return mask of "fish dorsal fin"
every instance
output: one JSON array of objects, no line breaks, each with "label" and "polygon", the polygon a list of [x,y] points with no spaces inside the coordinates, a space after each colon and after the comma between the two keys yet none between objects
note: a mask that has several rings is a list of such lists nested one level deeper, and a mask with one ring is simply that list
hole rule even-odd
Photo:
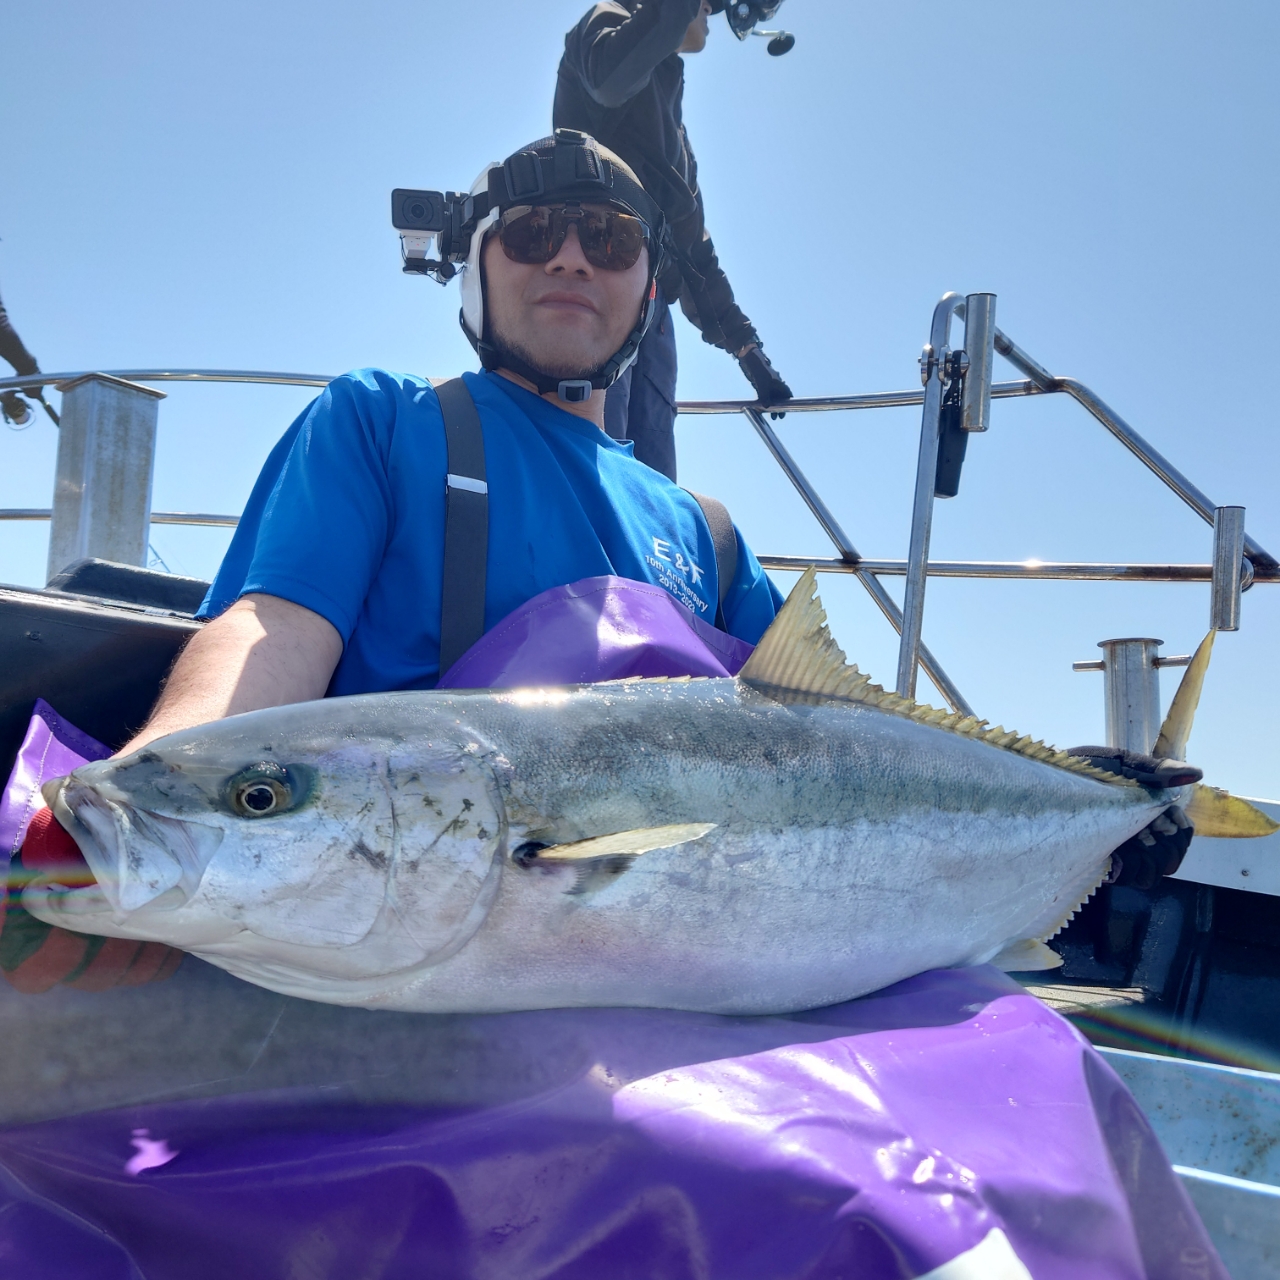
[{"label": "fish dorsal fin", "polygon": [[869,685],[869,679],[846,661],[845,655],[836,643],[826,624],[826,613],[816,593],[816,569],[811,567],[802,574],[782,608],[739,673],[739,678],[750,684],[767,688],[771,695],[785,699],[787,695],[805,698],[850,699]]},{"label": "fish dorsal fin", "polygon": [[1191,798],[1183,807],[1198,836],[1222,838],[1254,838],[1267,836],[1280,829],[1280,825],[1252,804],[1223,790],[1197,783],[1193,789]]},{"label": "fish dorsal fin", "polygon": [[1187,745],[1207,670],[1216,633],[1211,630],[1198,647],[1184,674],[1164,721],[1152,753],[1156,757],[1184,760]]},{"label": "fish dorsal fin", "polygon": [[983,741],[989,745],[1119,786],[1137,786],[1133,781],[1099,770],[1084,760],[998,726],[990,729],[986,720],[934,708],[886,690],[849,663],[828,630],[824,608],[816,594],[816,569],[812,566],[803,573],[776,617],[737,677],[780,703],[847,700],[949,732]]}]

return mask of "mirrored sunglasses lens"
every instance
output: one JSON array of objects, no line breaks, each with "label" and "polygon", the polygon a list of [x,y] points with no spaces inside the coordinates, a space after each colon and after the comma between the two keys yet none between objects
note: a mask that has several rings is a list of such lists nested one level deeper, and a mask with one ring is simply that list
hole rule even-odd
[{"label": "mirrored sunglasses lens", "polygon": [[553,230],[552,210],[543,206],[535,206],[513,217],[505,215],[500,225],[499,236],[506,256],[513,261],[525,264],[540,264],[550,261],[560,249],[564,236],[563,225]]},{"label": "mirrored sunglasses lens", "polygon": [[626,270],[635,265],[645,244],[645,227],[640,220],[630,215],[610,211],[605,213],[587,212],[579,223],[579,234],[585,256],[592,265],[609,270]]}]

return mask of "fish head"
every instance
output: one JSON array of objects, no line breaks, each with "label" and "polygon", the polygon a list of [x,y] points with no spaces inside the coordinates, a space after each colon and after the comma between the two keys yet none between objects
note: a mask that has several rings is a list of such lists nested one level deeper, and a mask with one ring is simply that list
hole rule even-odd
[{"label": "fish head", "polygon": [[408,737],[370,725],[352,728],[332,701],[239,716],[166,737],[127,757],[88,764],[46,787],[46,800],[80,847],[96,883],[79,889],[35,881],[25,892],[31,911],[46,921],[89,932],[159,941],[199,953],[237,973],[255,965],[273,967],[274,982],[255,971],[241,974],[293,992],[281,974],[358,982],[431,964],[457,950],[480,925],[495,894],[506,830],[498,754],[454,717],[445,717]]}]

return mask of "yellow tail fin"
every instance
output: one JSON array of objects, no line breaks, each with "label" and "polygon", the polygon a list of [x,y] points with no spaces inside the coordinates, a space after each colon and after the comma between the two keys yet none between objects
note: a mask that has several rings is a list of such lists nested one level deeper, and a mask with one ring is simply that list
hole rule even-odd
[{"label": "yellow tail fin", "polygon": [[1280,829],[1280,825],[1247,801],[1218,788],[1197,784],[1193,789],[1192,797],[1183,809],[1194,827],[1197,836],[1225,838],[1252,838],[1270,835]]}]

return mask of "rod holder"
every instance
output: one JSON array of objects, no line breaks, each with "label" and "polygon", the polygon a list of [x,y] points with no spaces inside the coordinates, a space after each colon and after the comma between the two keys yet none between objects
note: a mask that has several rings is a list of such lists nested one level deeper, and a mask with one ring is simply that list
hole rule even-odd
[{"label": "rod holder", "polygon": [[1150,753],[1158,736],[1161,724],[1158,670],[1167,667],[1184,667],[1190,664],[1191,655],[1158,656],[1158,649],[1163,641],[1153,638],[1121,638],[1098,643],[1104,652],[1104,659],[1072,663],[1073,672],[1103,672],[1106,710],[1106,741],[1108,746],[1143,753]]},{"label": "rod holder", "polygon": [[932,318],[929,341],[924,348],[920,362],[924,395],[906,579],[902,612],[903,616],[895,690],[900,696],[914,698],[921,646],[926,578],[937,471],[943,397],[950,375],[947,357],[952,316],[965,306],[965,299],[957,293],[949,292],[936,303]]},{"label": "rod holder", "polygon": [[961,413],[961,428],[968,432],[985,432],[989,426],[994,347],[996,295],[991,293],[968,294],[965,300],[964,347],[969,363],[964,383]]},{"label": "rod holder", "polygon": [[1240,506],[1224,506],[1214,509],[1214,539],[1211,598],[1211,628],[1216,631],[1236,631],[1240,628],[1241,598],[1244,582],[1245,509]]},{"label": "rod holder", "polygon": [[94,373],[56,385],[63,395],[57,454],[48,561],[49,580],[76,560],[91,557],[134,565],[146,565],[158,405],[166,394],[110,375]]}]

